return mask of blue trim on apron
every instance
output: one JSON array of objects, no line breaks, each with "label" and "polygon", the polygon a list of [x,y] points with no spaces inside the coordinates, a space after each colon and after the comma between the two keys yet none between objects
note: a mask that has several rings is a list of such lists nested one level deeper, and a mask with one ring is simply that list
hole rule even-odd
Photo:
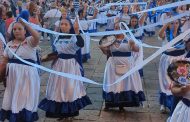
[{"label": "blue trim on apron", "polygon": [[75,53],[77,54],[63,54],[65,53],[58,54],[58,57],[62,59],[70,59],[74,58],[78,63],[80,66],[81,75],[84,76],[84,71],[82,63],[82,57],[80,49]]},{"label": "blue trim on apron", "polygon": [[190,100],[185,98],[183,98],[182,101],[186,106],[190,107]]},{"label": "blue trim on apron", "polygon": [[72,59],[72,58],[76,59],[77,56],[72,54],[68,54],[60,53],[62,54],[58,54],[58,57],[62,59]]},{"label": "blue trim on apron", "polygon": [[112,52],[112,55],[115,57],[130,57],[131,56],[131,52],[125,52],[115,51],[117,52]]},{"label": "blue trim on apron", "polygon": [[[18,59],[10,59],[9,58],[8,63],[13,63],[26,65],[30,66],[32,66],[23,62]],[[23,59],[25,60],[32,63],[36,64],[37,62],[31,59]]]},{"label": "blue trim on apron", "polygon": [[164,54],[171,56],[180,56],[184,54],[185,54],[185,50],[175,50],[173,51],[169,51],[171,52],[165,51]]}]

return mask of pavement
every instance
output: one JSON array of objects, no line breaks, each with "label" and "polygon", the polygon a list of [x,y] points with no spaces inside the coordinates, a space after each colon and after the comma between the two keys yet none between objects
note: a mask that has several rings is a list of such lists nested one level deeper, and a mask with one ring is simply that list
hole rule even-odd
[{"label": "pavement", "polygon": [[[158,66],[160,55],[143,68],[144,72],[144,77],[142,78],[142,82],[146,99],[144,106],[138,107],[127,107],[122,112],[117,109],[112,109],[108,111],[104,111],[104,102],[102,98],[102,87],[97,85],[83,83],[85,84],[87,94],[90,98],[93,104],[86,107],[80,111],[80,115],[74,118],[65,120],[50,119],[45,117],[45,112],[39,109],[38,113],[40,118],[37,122],[165,122],[168,116],[168,113],[164,114],[160,113],[159,98],[159,93],[158,70]],[[102,83],[103,79],[104,70],[106,62],[106,56],[102,54],[101,50],[98,47],[98,42],[91,41],[91,59],[86,63],[84,63],[85,77],[91,79],[100,83]],[[49,73],[41,71],[41,86],[40,101],[45,97],[46,88],[47,80],[48,82]],[[157,39],[156,35],[152,37],[145,37],[145,42],[152,45],[161,46],[161,42]],[[51,52],[49,41],[42,41],[40,45],[42,49],[42,55],[46,54]],[[144,48],[144,59],[145,59],[154,53],[157,50],[150,48]],[[3,95],[4,88],[2,84],[0,84],[0,104],[2,104]],[[50,68],[50,62],[48,63],[44,63],[43,65]]]}]

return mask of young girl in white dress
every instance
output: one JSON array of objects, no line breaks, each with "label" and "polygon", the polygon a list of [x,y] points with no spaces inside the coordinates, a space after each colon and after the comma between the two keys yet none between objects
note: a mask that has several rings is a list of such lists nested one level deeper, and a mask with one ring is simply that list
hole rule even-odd
[{"label": "young girl in white dress", "polygon": [[[132,74],[131,75],[115,85],[109,86],[107,85],[114,83],[118,78],[122,76],[122,74],[118,74],[116,71],[117,65],[124,65],[128,67],[128,70],[132,69],[135,65],[134,63],[135,61],[132,52],[138,52],[139,50],[138,46],[131,40],[127,40],[125,39],[123,34],[122,34],[114,36],[116,37],[116,42],[109,47],[110,49],[111,55],[108,60],[106,64],[104,75],[103,86],[103,98],[105,101],[105,110],[109,109],[111,107],[119,107],[120,110],[124,110],[123,106],[124,107],[140,106],[140,105],[144,100],[145,102],[145,96],[143,92],[142,84],[140,76],[138,72],[138,71]],[[119,23],[115,23],[115,30],[119,30]]]},{"label": "young girl in white dress", "polygon": [[[115,18],[111,18],[113,19],[108,19],[107,22],[106,31],[113,31],[114,29]],[[118,12],[116,10],[116,6],[111,6],[109,11],[108,9],[107,16],[107,17],[111,17],[116,16]]]},{"label": "young girl in white dress", "polygon": [[[57,74],[50,74],[50,76],[48,82],[46,94],[46,98],[41,101],[39,105],[39,108],[45,111],[46,111],[46,117],[59,118],[66,118],[76,116],[80,115],[79,114],[79,110],[90,104],[91,104],[91,102],[89,98],[86,94],[85,88],[82,81],[76,80],[71,79],[56,75]],[[75,75],[82,76],[82,67],[80,59],[79,54],[80,49],[84,46],[84,41],[81,36],[77,35],[78,36],[72,35],[74,36],[59,36],[57,41],[54,43],[58,54],[58,58],[52,66],[53,70],[61,72],[68,73]],[[67,33],[74,33],[79,34],[78,25],[78,23],[74,25],[75,29],[75,33],[71,22],[71,21],[67,19],[62,19],[60,23],[60,32]]]},{"label": "young girl in white dress", "polygon": [[[82,35],[83,38],[85,43],[84,42],[84,47],[82,49],[82,60],[83,62],[87,62],[89,58],[90,59],[91,58],[90,51],[90,36],[88,35]],[[87,23],[89,22],[85,19],[86,15],[86,10],[84,9],[82,9],[78,11],[79,19],[81,21],[79,21],[81,28],[80,33],[82,33],[82,30],[86,33],[87,33],[89,28],[91,24],[94,24],[92,23]],[[98,12],[95,8],[95,10],[94,13],[92,17],[87,18],[88,20],[95,19]]]},{"label": "young girl in white dress", "polygon": [[[21,21],[13,23],[13,28],[12,32],[13,40],[8,43],[7,46],[4,51],[4,57],[3,62],[6,67],[7,73],[6,87],[3,100],[1,113],[0,114],[0,120],[3,121],[7,119],[11,122],[31,122],[36,121],[38,120],[38,116],[37,112],[39,96],[40,92],[40,79],[37,68],[33,67],[22,62],[15,57],[10,51],[11,50],[15,53],[20,57],[34,64],[37,60],[35,47],[38,45],[39,41],[39,33],[34,30],[28,25],[24,23],[20,20]],[[31,36],[27,37],[25,36],[26,32],[26,30],[30,32]],[[0,67],[0,71],[2,71],[4,67]]]}]

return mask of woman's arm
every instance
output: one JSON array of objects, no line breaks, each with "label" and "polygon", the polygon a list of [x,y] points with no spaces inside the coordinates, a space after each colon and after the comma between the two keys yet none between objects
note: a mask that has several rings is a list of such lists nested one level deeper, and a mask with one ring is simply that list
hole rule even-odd
[{"label": "woman's arm", "polygon": [[139,48],[135,43],[133,40],[129,40],[129,45],[132,51],[137,52],[139,52]]},{"label": "woman's arm", "polygon": [[144,23],[146,19],[147,15],[147,13],[142,14],[144,15],[139,19],[139,26],[142,26]]},{"label": "woman's arm", "polygon": [[8,62],[8,57],[4,57],[4,55],[2,61],[0,64],[0,74],[1,76],[3,72],[4,73],[5,68],[6,70],[6,65]]},{"label": "woman's arm", "polygon": [[178,96],[184,96],[189,90],[190,92],[190,85],[184,86],[182,86],[175,84],[171,87],[171,93],[172,91],[173,95]]},{"label": "woman's arm", "polygon": [[165,37],[165,33],[164,33],[168,26],[168,24],[165,25],[160,29],[159,33],[159,37],[162,39],[166,38]]}]

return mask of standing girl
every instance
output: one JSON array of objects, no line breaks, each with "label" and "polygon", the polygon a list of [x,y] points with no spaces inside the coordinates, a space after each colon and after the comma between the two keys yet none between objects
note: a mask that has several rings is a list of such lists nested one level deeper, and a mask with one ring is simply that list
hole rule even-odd
[{"label": "standing girl", "polygon": [[[113,83],[119,78],[123,75],[123,73],[119,73],[118,70],[120,66],[127,67],[124,69],[127,69],[124,73],[131,69],[135,66],[134,62],[135,62],[132,52],[137,52],[139,51],[139,47],[131,40],[127,40],[125,39],[123,34],[121,34],[115,36],[116,40],[108,49],[110,49],[110,54],[113,56],[110,56],[106,64],[104,76],[103,94],[103,98],[105,101],[105,110],[109,109],[111,107],[119,107],[120,110],[124,110],[123,106],[124,107],[140,106],[140,105],[144,100],[145,102],[145,96],[143,92],[141,79],[139,74],[140,73],[136,72],[132,74],[128,77],[124,79],[120,82],[111,86],[107,86]],[[119,23],[115,23],[115,30],[119,30]]]},{"label": "standing girl", "polygon": [[[39,41],[39,33],[34,30],[28,25],[24,23],[20,20],[19,22],[14,22],[12,32],[13,40],[8,43],[6,49],[5,47],[3,62],[4,66],[6,66],[7,74],[6,87],[3,100],[1,113],[0,114],[0,120],[3,121],[7,119],[11,122],[31,122],[36,121],[38,120],[38,116],[37,112],[38,104],[40,89],[40,79],[37,68],[33,67],[22,62],[15,57],[10,51],[10,50],[17,54],[20,57],[30,62],[35,63],[37,60],[35,47],[38,45]],[[31,36],[27,37],[25,36],[26,32],[25,28],[30,32]],[[0,73],[4,68],[6,67],[0,67]]]},{"label": "standing girl", "polygon": [[[50,74],[50,76],[48,82],[46,94],[46,98],[41,101],[39,105],[39,108],[45,111],[46,111],[46,117],[61,118],[65,118],[69,117],[78,116],[79,114],[79,110],[92,103],[86,94],[85,87],[84,87],[82,82],[80,81],[71,79],[56,75],[57,74]],[[69,73],[75,75],[82,76],[81,70],[82,66],[81,67],[81,62],[79,59],[79,53],[80,49],[84,46],[84,41],[81,36],[77,35],[78,36],[72,35],[74,36],[59,36],[57,41],[54,43],[58,54],[58,58],[56,62],[52,65],[53,70],[59,71],[60,72]],[[74,33],[79,34],[78,26],[78,22],[77,25],[75,22],[75,33],[70,20],[66,19],[62,19],[60,23],[60,32],[73,34]]]}]

